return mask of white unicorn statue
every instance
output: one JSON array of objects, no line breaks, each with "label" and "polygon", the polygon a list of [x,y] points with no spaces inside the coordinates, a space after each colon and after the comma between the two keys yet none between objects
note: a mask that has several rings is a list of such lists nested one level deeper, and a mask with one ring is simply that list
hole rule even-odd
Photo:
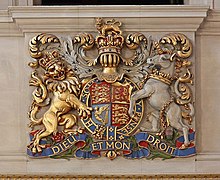
[{"label": "white unicorn statue", "polygon": [[[146,62],[148,69],[152,72],[147,75],[142,89],[135,92],[131,95],[129,113],[132,118],[135,106],[135,102],[140,99],[147,98],[148,104],[153,108],[153,112],[148,115],[148,119],[152,124],[152,128],[148,129],[142,128],[141,130],[153,132],[160,132],[160,134],[165,131],[166,127],[170,126],[174,128],[183,132],[184,139],[184,143],[181,148],[184,149],[188,147],[190,143],[188,137],[189,127],[183,123],[182,111],[180,107],[176,102],[171,89],[171,85],[174,81],[175,61],[176,57],[176,53],[172,53],[168,51],[161,50],[155,56],[147,58]],[[187,103],[191,111],[189,115],[192,116],[194,115],[194,111],[192,103]],[[174,86],[173,86],[177,95],[179,94],[177,87],[179,82],[177,79]]]}]

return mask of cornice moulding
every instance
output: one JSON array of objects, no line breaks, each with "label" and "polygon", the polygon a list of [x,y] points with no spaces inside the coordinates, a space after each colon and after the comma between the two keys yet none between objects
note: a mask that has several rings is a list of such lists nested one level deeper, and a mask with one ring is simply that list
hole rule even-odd
[{"label": "cornice moulding", "polygon": [[220,153],[200,153],[196,155],[196,161],[220,161]]},{"label": "cornice moulding", "polygon": [[124,26],[124,31],[131,31],[135,30],[146,31],[162,31],[173,32],[178,31],[182,32],[186,31],[195,32],[198,28],[203,20],[207,15],[208,7],[204,6],[144,6],[137,6],[38,6],[26,7],[28,6],[20,7],[9,7],[8,11],[10,15],[14,21],[23,33],[28,32],[65,32],[82,31],[87,29],[87,31],[95,31],[94,22],[94,17],[112,18],[116,17],[122,21],[122,22],[126,20],[126,24]]},{"label": "cornice moulding", "polygon": [[209,10],[208,15],[204,22],[201,25],[197,33],[197,35],[208,35],[213,36],[220,35],[220,10]]},{"label": "cornice moulding", "polygon": [[10,155],[4,155],[6,156],[1,155],[0,158],[1,156],[0,162],[17,162],[21,161],[26,162],[27,161],[27,157],[24,155],[12,155],[14,156]]},{"label": "cornice moulding", "polygon": [[11,16],[9,14],[7,10],[0,10],[0,23],[11,22],[13,22],[13,20]]},{"label": "cornice moulding", "polygon": [[38,14],[43,12],[45,14],[41,14],[41,17],[55,17],[53,18],[60,17],[78,17],[76,18],[83,17],[94,17],[98,16],[107,17],[113,17],[117,11],[117,17],[205,17],[207,12],[208,8],[207,6],[153,6],[135,5],[132,6],[35,6],[29,7],[25,6],[15,7],[9,7],[9,12],[11,13],[13,18],[24,18],[39,17]]}]

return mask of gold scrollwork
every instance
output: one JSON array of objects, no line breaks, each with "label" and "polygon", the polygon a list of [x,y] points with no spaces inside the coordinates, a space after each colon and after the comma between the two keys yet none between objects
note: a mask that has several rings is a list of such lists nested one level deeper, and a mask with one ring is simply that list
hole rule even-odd
[{"label": "gold scrollwork", "polygon": [[187,104],[187,103],[191,102],[191,94],[192,94],[190,89],[188,85],[186,84],[188,83],[192,84],[193,83],[192,79],[193,77],[189,69],[187,69],[187,71],[183,76],[179,77],[175,83],[175,90],[177,91],[175,91],[178,97],[177,99],[177,103],[181,105]]},{"label": "gold scrollwork", "polygon": [[129,34],[126,39],[126,44],[129,49],[137,49],[142,41],[147,47],[148,42],[146,37],[141,33],[132,33],[134,34]]},{"label": "gold scrollwork", "polygon": [[29,43],[29,51],[32,58],[40,58],[42,55],[42,49],[39,48],[41,47],[43,47],[41,46],[49,43],[58,43],[60,42],[58,38],[55,36],[51,34],[47,34],[43,33],[41,34],[40,34],[32,38]]},{"label": "gold scrollwork", "polygon": [[188,38],[184,35],[180,33],[171,33],[173,34],[169,34],[162,37],[159,42],[161,44],[171,44],[174,48],[175,46],[177,56],[183,58],[188,58],[192,53],[192,45]]},{"label": "gold scrollwork", "polygon": [[92,48],[94,44],[95,41],[94,40],[93,36],[91,34],[85,33],[80,33],[82,34],[77,34],[79,35],[75,36],[74,41],[74,43],[80,43],[80,44],[84,50],[88,50]]}]

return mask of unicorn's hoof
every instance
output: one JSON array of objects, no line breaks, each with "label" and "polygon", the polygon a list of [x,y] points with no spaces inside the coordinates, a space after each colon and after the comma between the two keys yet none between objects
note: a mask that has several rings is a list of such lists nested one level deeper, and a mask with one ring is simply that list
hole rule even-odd
[{"label": "unicorn's hoof", "polygon": [[186,144],[182,144],[180,148],[179,149],[183,150],[188,148],[190,143]]},{"label": "unicorn's hoof", "polygon": [[43,151],[42,150],[41,147],[37,147],[37,150],[39,153]]},{"label": "unicorn's hoof", "polygon": [[37,153],[37,150],[34,146],[31,151],[33,152],[31,153],[35,153],[33,154]]}]

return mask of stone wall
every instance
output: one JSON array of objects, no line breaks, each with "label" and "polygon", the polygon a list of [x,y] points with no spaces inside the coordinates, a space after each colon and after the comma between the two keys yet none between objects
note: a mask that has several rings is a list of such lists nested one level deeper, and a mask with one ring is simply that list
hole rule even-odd
[{"label": "stone wall", "polygon": [[[220,173],[220,147],[219,143],[220,138],[219,133],[220,126],[219,115],[220,96],[218,92],[220,89],[219,81],[220,73],[219,67],[220,63],[219,58],[220,53],[219,49],[220,43],[220,11],[216,10],[211,10],[207,7],[203,6],[123,6],[116,7],[106,6],[97,6],[55,7],[31,7],[10,7],[6,10],[0,11],[0,90],[1,98],[0,115],[0,134],[1,138],[0,155],[0,174],[72,174],[76,175],[97,174],[108,174],[112,175],[129,174],[183,174]],[[196,110],[195,127],[197,134],[197,138],[196,142],[198,155],[192,157],[183,159],[163,160],[127,160],[122,158],[118,158],[112,161],[105,158],[94,160],[81,160],[73,159],[70,161],[65,160],[43,159],[31,159],[26,156],[26,146],[29,142],[28,137],[29,130],[27,126],[29,121],[27,115],[28,109],[31,102],[31,96],[32,90],[28,85],[31,70],[27,65],[30,60],[28,52],[28,42],[34,35],[44,32],[52,33],[57,35],[76,34],[80,32],[97,32],[94,26],[94,22],[95,17],[114,18],[124,23],[122,30],[125,32],[141,32],[147,36],[151,35],[156,38],[158,38],[170,32],[178,32],[183,33],[193,41],[194,51],[191,61],[193,61],[195,70],[195,104]]]}]

